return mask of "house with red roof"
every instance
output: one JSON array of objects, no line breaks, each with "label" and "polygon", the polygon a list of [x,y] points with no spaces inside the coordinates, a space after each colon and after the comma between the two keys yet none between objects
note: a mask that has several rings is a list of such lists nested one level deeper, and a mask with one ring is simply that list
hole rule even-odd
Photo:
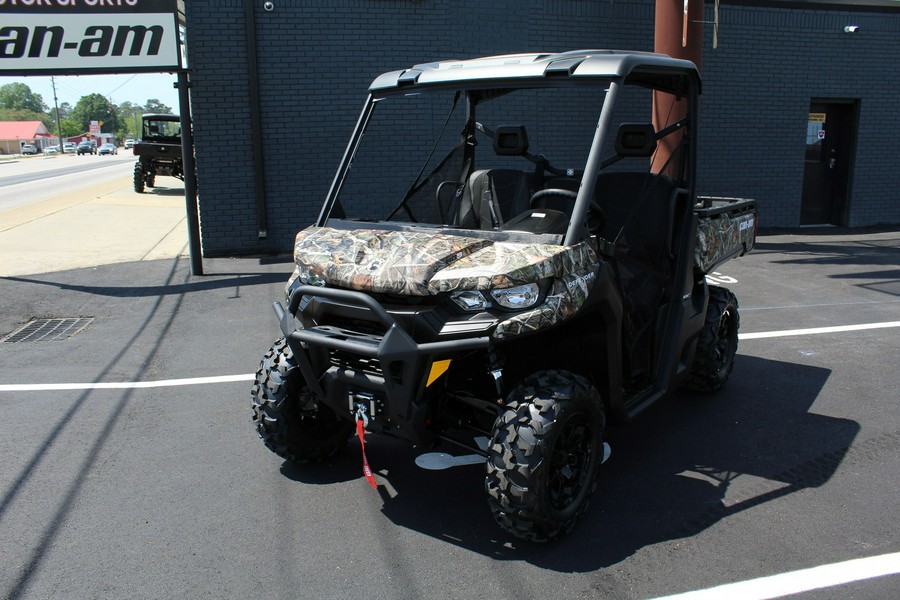
[{"label": "house with red roof", "polygon": [[51,144],[51,133],[41,121],[0,121],[0,154],[17,154],[25,144],[31,144],[41,148]]}]

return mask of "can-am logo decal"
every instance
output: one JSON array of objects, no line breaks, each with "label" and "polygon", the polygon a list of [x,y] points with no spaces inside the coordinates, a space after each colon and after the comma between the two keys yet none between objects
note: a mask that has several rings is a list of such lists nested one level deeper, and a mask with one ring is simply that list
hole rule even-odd
[{"label": "can-am logo decal", "polygon": [[[180,65],[177,18],[174,12],[144,12],[135,0],[73,0],[69,2],[45,0],[0,0],[0,72],[29,74],[89,70],[97,72],[102,70],[124,72],[129,70],[178,69]],[[151,5],[157,9],[162,2]],[[47,7],[41,12],[38,7]],[[84,9],[94,8],[93,12]]]}]

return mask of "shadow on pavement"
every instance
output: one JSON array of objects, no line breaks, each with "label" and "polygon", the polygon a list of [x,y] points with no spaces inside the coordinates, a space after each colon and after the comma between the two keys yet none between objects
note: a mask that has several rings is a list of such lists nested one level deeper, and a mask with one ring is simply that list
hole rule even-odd
[{"label": "shadow on pavement", "polygon": [[[781,258],[771,261],[775,265],[821,266],[846,267],[845,272],[828,274],[827,278],[845,281],[862,288],[894,296],[900,296],[900,235],[881,238],[860,239],[860,230],[847,230],[839,233],[823,231],[824,239],[811,238],[768,240],[759,237],[753,249],[753,254],[775,254]],[[890,234],[896,230],[889,230],[884,232]]]},{"label": "shadow on pavement", "polygon": [[809,238],[781,241],[768,241],[764,238],[758,238],[753,249],[753,254],[775,254],[783,257],[772,262],[776,264],[837,265],[889,265],[896,266],[900,260],[900,236],[889,239],[849,239],[843,242],[832,237],[821,240]]},{"label": "shadow on pavement", "polygon": [[[77,471],[71,474],[71,480],[56,505],[53,515],[48,521],[36,524],[42,531],[39,544],[31,548],[22,549],[23,563],[21,570],[3,582],[7,598],[17,598],[27,591],[30,582],[37,572],[47,553],[54,543],[70,512],[76,504],[81,490],[135,390],[126,390],[110,405],[111,409],[99,432],[92,439],[84,438],[84,445],[87,451]],[[142,319],[136,319],[138,324],[133,335],[122,344],[95,379],[101,382],[107,374],[112,372],[138,339],[148,336],[143,369],[147,369],[159,351],[161,342],[166,336],[185,297],[185,292],[168,302],[159,294]],[[56,421],[34,454],[8,486],[0,492],[0,521],[13,504],[19,494],[36,474],[50,449],[70,426],[76,415],[88,402],[94,391],[88,390],[81,394]],[[181,287],[185,285],[176,283],[178,278],[188,276],[179,274],[178,259],[169,264],[162,288]],[[160,330],[147,335],[152,329],[151,324],[158,319],[165,323]],[[136,379],[140,380],[142,373],[137,373]]]},{"label": "shadow on pavement", "polygon": [[[633,423],[609,431],[612,459],[601,469],[600,484],[589,509],[570,536],[550,545],[529,544],[507,535],[496,526],[488,511],[483,484],[483,466],[476,465],[441,471],[424,471],[414,465],[416,451],[399,441],[377,436],[366,438],[368,460],[379,479],[383,514],[396,524],[495,559],[523,561],[561,572],[589,572],[618,563],[646,546],[693,535],[744,510],[803,489],[821,486],[834,474],[860,430],[857,422],[808,412],[831,373],[826,369],[739,355],[739,364],[726,390],[711,396],[677,393]],[[309,467],[282,465],[283,476],[305,484],[324,485],[362,477],[358,442],[351,440],[348,449],[328,464]]]},{"label": "shadow on pavement", "polygon": [[50,275],[39,278],[14,276],[0,277],[0,281],[7,281],[48,286],[67,291],[72,291],[102,296],[127,298],[167,296],[240,286],[251,286],[287,282],[287,274],[277,273],[230,273],[219,275],[207,275],[184,283],[138,286],[113,285],[115,286],[89,285],[62,282]]},{"label": "shadow on pavement", "polygon": [[147,187],[142,193],[147,195],[168,196],[184,196],[185,192],[183,187],[174,188],[160,187],[152,187],[154,188]]}]

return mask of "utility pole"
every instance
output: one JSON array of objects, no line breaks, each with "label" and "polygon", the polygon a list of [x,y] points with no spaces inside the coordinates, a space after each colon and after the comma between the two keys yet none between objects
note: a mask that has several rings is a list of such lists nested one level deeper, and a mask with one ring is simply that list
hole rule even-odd
[{"label": "utility pole", "polygon": [[[701,70],[702,63],[704,10],[704,0],[656,0],[655,23],[655,38],[654,51],[676,58],[690,60]],[[653,112],[654,124],[658,130],[687,116],[687,102],[669,94],[654,92]],[[654,158],[653,172],[659,172],[667,162],[680,141],[678,134],[660,140],[659,149]]]},{"label": "utility pole", "polygon": [[55,78],[51,75],[51,83],[53,91],[54,99],[54,105],[56,116],[56,120],[59,143],[59,153],[62,154],[64,150],[64,143],[62,139],[58,102],[55,84]]}]

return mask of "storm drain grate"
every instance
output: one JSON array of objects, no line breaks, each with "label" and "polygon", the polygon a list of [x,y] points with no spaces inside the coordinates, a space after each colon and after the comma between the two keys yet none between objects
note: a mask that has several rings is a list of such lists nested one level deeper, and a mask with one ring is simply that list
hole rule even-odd
[{"label": "storm drain grate", "polygon": [[73,317],[71,318],[54,318],[34,319],[5,337],[0,342],[9,343],[47,341],[58,341],[66,339],[75,335],[83,330],[93,322],[94,317]]}]

